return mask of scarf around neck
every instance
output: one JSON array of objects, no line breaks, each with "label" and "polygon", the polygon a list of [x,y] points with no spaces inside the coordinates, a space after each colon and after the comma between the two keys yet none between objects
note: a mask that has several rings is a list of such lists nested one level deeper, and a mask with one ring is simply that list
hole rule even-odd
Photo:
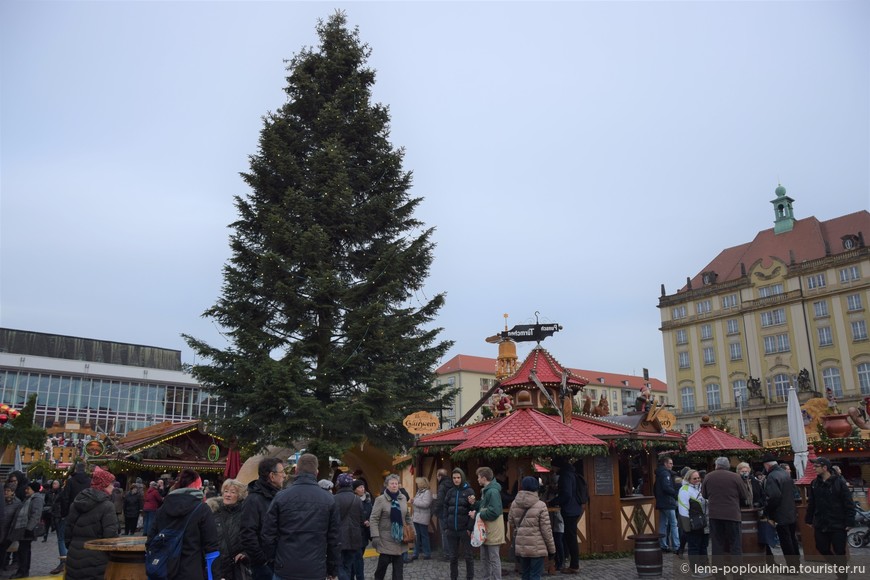
[{"label": "scarf around neck", "polygon": [[398,542],[401,542],[403,538],[403,522],[399,500],[399,496],[400,492],[393,493],[388,490],[384,490],[391,503],[390,517],[391,527],[391,535],[392,539]]}]

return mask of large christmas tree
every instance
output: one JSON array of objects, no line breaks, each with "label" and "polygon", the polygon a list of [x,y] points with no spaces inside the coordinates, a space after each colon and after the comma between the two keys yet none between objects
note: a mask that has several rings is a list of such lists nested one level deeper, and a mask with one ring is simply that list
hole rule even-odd
[{"label": "large christmas tree", "polygon": [[288,64],[287,102],[277,112],[266,114],[257,153],[250,157],[250,171],[242,175],[252,191],[235,199],[239,218],[232,226],[231,257],[224,269],[222,297],[203,315],[214,319],[229,337],[230,347],[219,349],[187,335],[185,340],[208,363],[194,366],[193,373],[207,389],[228,403],[228,413],[220,422],[220,429],[258,447],[303,441],[311,452],[336,455],[364,440],[394,451],[411,441],[400,420],[411,411],[436,410],[450,403],[453,393],[434,385],[434,368],[451,343],[437,339],[441,329],[430,325],[444,301],[443,293],[427,299],[422,290],[433,256],[432,230],[413,217],[421,198],[410,197],[411,174],[402,168],[403,153],[389,142],[389,113],[387,107],[370,101],[376,73],[365,65],[371,49],[360,41],[358,29],[350,30],[342,12],[317,25],[320,46],[301,50]]}]

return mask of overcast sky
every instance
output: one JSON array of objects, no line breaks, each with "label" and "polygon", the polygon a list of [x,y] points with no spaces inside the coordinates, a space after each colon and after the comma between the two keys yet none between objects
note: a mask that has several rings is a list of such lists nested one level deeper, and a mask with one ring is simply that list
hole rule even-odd
[{"label": "overcast sky", "polygon": [[774,190],[779,180],[795,200],[795,216],[824,220],[870,207],[870,1],[453,3],[142,2],[2,1],[0,9],[0,326],[181,349],[183,362],[195,362],[179,334],[188,333],[222,345],[218,329],[200,314],[219,297],[233,211],[232,196],[248,192],[239,176],[257,145],[262,115],[284,103],[285,59],[316,42],[315,23],[340,7],[373,50],[370,65],[377,70],[374,99],[391,107],[393,145],[406,148],[405,168],[414,172],[413,195],[425,198],[417,217],[437,229],[435,258],[426,294],[448,293],[438,323],[456,344],[449,354],[496,356],[496,347],[482,340],[500,330],[507,312],[511,325],[534,322],[534,313],[565,328],[543,344],[566,366],[639,375],[643,366],[665,381],[658,301],[661,283],[671,295],[725,248],[747,242],[772,225]]}]

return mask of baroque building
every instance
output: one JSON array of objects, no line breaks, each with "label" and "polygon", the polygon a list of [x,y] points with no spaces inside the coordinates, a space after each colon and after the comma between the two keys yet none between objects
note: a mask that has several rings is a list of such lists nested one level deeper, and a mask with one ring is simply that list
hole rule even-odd
[{"label": "baroque building", "polygon": [[870,233],[870,213],[865,210],[823,221],[813,217],[795,219],[794,201],[780,184],[773,199],[774,227],[757,233],[753,240],[724,250],[674,294],[667,295],[663,284],[659,304],[669,397],[677,407],[677,428],[690,432],[697,428],[704,414],[728,423],[732,432],[765,440],[787,435],[786,404],[789,386],[801,387],[803,398],[831,389],[842,409],[870,394],[870,342],[868,338],[868,307],[870,303],[870,250],[864,241]]}]

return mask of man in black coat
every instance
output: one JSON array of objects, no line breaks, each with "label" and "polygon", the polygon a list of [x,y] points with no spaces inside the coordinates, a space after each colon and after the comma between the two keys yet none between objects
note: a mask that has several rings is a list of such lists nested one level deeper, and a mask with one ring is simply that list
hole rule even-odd
[{"label": "man in black coat", "polygon": [[775,526],[783,554],[789,567],[796,571],[800,561],[800,550],[796,534],[797,511],[795,501],[795,485],[790,475],[780,466],[776,457],[771,454],[766,454],[762,459],[766,473],[764,490],[767,501],[765,512],[771,524]]},{"label": "man in black coat", "polygon": [[458,580],[458,561],[460,557],[464,557],[466,564],[466,578],[470,580],[474,577],[474,569],[473,552],[470,540],[470,532],[473,528],[474,518],[469,517],[469,511],[473,511],[475,500],[474,491],[466,480],[464,472],[459,468],[454,468],[452,474],[453,486],[447,491],[444,500],[444,510],[447,523],[447,540],[449,548],[451,580]]},{"label": "man in black coat", "polygon": [[452,486],[452,481],[449,473],[446,468],[441,468],[436,471],[437,489],[432,508],[434,513],[438,519],[440,531],[442,549],[446,560],[450,560],[449,543],[447,540],[447,524],[444,499]]},{"label": "man in black coat", "polygon": [[241,519],[241,544],[243,552],[247,554],[251,565],[253,580],[272,580],[273,574],[272,562],[267,558],[262,532],[265,516],[273,499],[282,488],[285,477],[284,464],[279,458],[263,458],[258,467],[258,479],[250,483],[248,487],[248,495],[243,505]]},{"label": "man in black coat", "polygon": [[340,518],[340,526],[339,537],[341,549],[341,567],[343,572],[342,577],[351,578],[356,558],[363,546],[362,535],[362,503],[358,496],[354,494],[352,487],[353,483],[353,476],[343,472],[337,477],[338,490],[334,497]]},{"label": "man in black coat", "polygon": [[[842,565],[846,563],[846,531],[855,525],[855,504],[850,490],[842,477],[834,474],[831,462],[827,458],[821,457],[811,460],[817,476],[810,486],[805,522],[813,527],[816,548],[830,562]],[[846,578],[846,572],[838,572],[837,577],[842,580]]]},{"label": "man in black coat", "polygon": [[659,535],[661,535],[660,544],[662,551],[667,552],[672,551],[676,552],[680,549],[679,540],[679,535],[676,516],[678,493],[678,489],[675,484],[673,474],[673,458],[664,455],[660,460],[655,473],[654,493],[656,501],[656,508],[660,513]]},{"label": "man in black coat", "polygon": [[270,506],[263,523],[262,538],[267,560],[273,561],[274,576],[286,580],[309,580],[317,578],[336,579],[341,556],[339,539],[340,517],[333,494],[323,492],[317,483],[318,461],[316,455],[305,453],[297,461],[297,476],[292,486],[278,493]]}]

